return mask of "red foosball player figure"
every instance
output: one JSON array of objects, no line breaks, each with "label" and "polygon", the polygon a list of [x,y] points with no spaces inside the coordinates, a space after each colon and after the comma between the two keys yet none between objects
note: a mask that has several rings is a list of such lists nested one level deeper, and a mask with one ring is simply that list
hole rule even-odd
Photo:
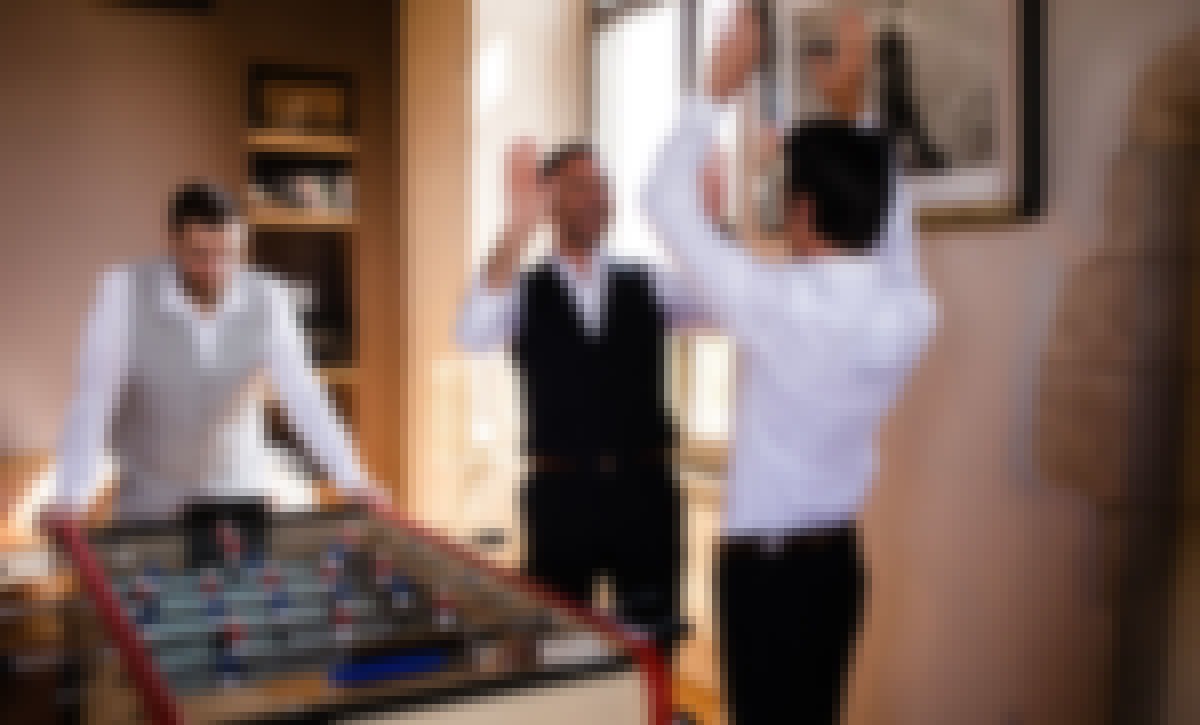
[{"label": "red foosball player figure", "polygon": [[335,603],[332,614],[332,621],[334,629],[335,640],[340,644],[344,644],[353,640],[354,636],[354,630],[355,618],[353,610],[348,601],[339,601]]},{"label": "red foosball player figure", "polygon": [[457,603],[449,591],[444,588],[440,588],[434,599],[434,614],[435,626],[442,631],[452,630],[457,626],[458,618]]},{"label": "red foosball player figure", "polygon": [[338,581],[341,575],[341,562],[338,556],[333,552],[328,552],[322,559],[320,565],[319,574],[322,581],[328,591],[332,592],[336,589]]},{"label": "red foosball player figure", "polygon": [[245,654],[246,632],[244,626],[234,618],[230,617],[223,626],[221,632],[221,641],[216,654],[217,658],[217,665],[223,686],[230,687],[237,686],[241,681],[245,673]]},{"label": "red foosball player figure", "polygon": [[272,562],[264,564],[260,574],[260,580],[262,585],[268,592],[272,592],[281,588],[283,584],[283,574],[278,564]]},{"label": "red foosball player figure", "polygon": [[215,570],[209,569],[202,576],[199,585],[201,592],[209,598],[213,598],[217,596],[221,593],[222,583],[219,576]]},{"label": "red foosball player figure", "polygon": [[373,564],[373,576],[376,588],[381,591],[386,591],[389,589],[394,570],[394,565],[390,558],[384,554],[380,554],[375,557]]},{"label": "red foosball player figure", "polygon": [[226,563],[227,567],[236,572],[241,563],[242,553],[242,540],[239,532],[232,522],[226,520],[219,523],[217,527],[217,539]]}]

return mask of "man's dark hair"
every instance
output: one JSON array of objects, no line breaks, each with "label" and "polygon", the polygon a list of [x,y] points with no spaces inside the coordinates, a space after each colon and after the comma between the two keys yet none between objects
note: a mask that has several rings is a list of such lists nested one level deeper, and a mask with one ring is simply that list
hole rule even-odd
[{"label": "man's dark hair", "polygon": [[168,228],[171,236],[179,236],[187,225],[196,224],[208,226],[224,226],[234,222],[239,216],[238,206],[235,200],[217,184],[203,180],[187,181],[175,191],[170,201],[168,209]]},{"label": "man's dark hair", "polygon": [[592,158],[596,156],[595,148],[588,142],[583,140],[575,140],[558,145],[544,155],[539,170],[540,179],[547,181],[556,178],[566,164],[578,159]]},{"label": "man's dark hair", "polygon": [[883,221],[892,200],[890,146],[885,133],[858,128],[848,123],[835,120],[817,120],[792,129],[785,142],[786,181],[788,197],[802,196],[810,202],[815,230],[842,251],[863,254],[874,251],[883,228]]}]

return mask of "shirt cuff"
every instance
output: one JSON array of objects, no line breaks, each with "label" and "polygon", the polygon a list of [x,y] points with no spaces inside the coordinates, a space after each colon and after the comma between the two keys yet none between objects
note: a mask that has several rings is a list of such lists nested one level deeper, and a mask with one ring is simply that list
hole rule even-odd
[{"label": "shirt cuff", "polygon": [[336,483],[337,490],[344,493],[361,493],[369,490],[373,487],[365,475],[347,480],[338,480]]},{"label": "shirt cuff", "polygon": [[519,278],[519,273],[508,286],[500,288],[493,288],[486,283],[482,274],[473,281],[470,291],[467,306],[469,311],[468,318],[475,325],[490,327],[506,315],[513,302],[515,293]]},{"label": "shirt cuff", "polygon": [[702,94],[695,94],[684,97],[680,115],[682,124],[691,128],[702,129],[710,133],[714,133],[720,122],[722,115],[726,110],[726,106],[717,102]]}]

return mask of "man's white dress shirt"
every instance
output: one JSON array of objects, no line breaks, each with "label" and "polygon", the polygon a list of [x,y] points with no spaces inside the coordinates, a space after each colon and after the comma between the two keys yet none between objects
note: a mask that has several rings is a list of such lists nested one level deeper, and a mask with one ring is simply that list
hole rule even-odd
[{"label": "man's white dress shirt", "polygon": [[[516,332],[522,318],[520,286],[519,279],[509,286],[499,289],[489,288],[482,279],[477,279],[460,309],[456,335],[458,344],[468,351],[478,353],[494,349],[507,343]],[[604,317],[610,280],[610,267],[621,262],[613,257],[601,246],[595,250],[586,276],[558,255],[552,255],[549,260],[574,301],[585,328],[594,335],[604,329]],[[685,281],[660,265],[650,263],[649,267],[656,296],[662,308],[667,329],[678,329],[703,325],[708,318],[705,309]]]},{"label": "man's white dress shirt", "polygon": [[912,236],[910,203],[903,189],[898,193],[880,249],[870,256],[772,262],[756,258],[735,241],[724,237],[703,212],[697,178],[714,144],[721,109],[699,98],[686,101],[678,124],[662,149],[644,192],[644,207],[661,238],[703,295],[713,316],[738,344],[740,383],[723,528],[730,533],[767,535],[854,522],[876,474],[876,437],[878,428],[921,355],[936,324],[936,304],[919,276]]},{"label": "man's white dress shirt", "polygon": [[[76,396],[70,404],[58,452],[58,474],[55,501],[77,511],[85,510],[94,492],[98,472],[128,366],[132,285],[129,266],[111,267],[103,277],[96,300],[85,327]],[[288,296],[281,284],[271,285],[269,338],[267,342],[266,371],[296,430],[325,469],[344,490],[353,490],[367,482],[354,450],[309,362],[307,351]],[[160,291],[164,309],[186,323],[197,359],[215,364],[222,339],[223,322],[246,302],[243,277],[237,272],[213,315],[203,315],[194,308],[172,275],[164,275]],[[226,493],[271,493],[260,487],[269,484],[270,466],[255,438],[261,431],[236,431],[238,455],[243,457],[239,470],[256,472],[250,481],[212,481],[209,490]]]}]

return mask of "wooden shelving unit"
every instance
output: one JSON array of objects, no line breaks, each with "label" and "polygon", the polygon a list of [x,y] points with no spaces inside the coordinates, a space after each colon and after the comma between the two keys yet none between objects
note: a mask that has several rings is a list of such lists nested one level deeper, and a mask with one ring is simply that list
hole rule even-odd
[{"label": "wooden shelving unit", "polygon": [[289,129],[260,129],[248,133],[246,137],[246,145],[251,153],[298,153],[336,156],[358,154],[358,139],[352,136],[297,133]]},{"label": "wooden shelving unit", "polygon": [[[244,140],[247,174],[247,218],[251,234],[250,250],[254,261],[289,280],[311,288],[315,302],[307,317],[322,325],[319,335],[315,329],[309,333],[318,372],[332,400],[351,429],[358,429],[356,393],[359,379],[357,337],[359,318],[354,291],[355,244],[359,223],[357,208],[359,137],[355,129],[356,79],[351,73],[286,65],[255,65],[250,68],[249,104]],[[273,435],[281,435],[278,410],[271,410]],[[290,429],[283,440],[287,446],[300,452]],[[330,335],[342,341],[329,347]]]},{"label": "wooden shelving unit", "polygon": [[359,221],[354,213],[330,212],[315,212],[286,208],[259,207],[250,209],[249,220],[251,227],[255,228],[279,230],[296,229],[321,230],[343,230],[350,231]]}]

